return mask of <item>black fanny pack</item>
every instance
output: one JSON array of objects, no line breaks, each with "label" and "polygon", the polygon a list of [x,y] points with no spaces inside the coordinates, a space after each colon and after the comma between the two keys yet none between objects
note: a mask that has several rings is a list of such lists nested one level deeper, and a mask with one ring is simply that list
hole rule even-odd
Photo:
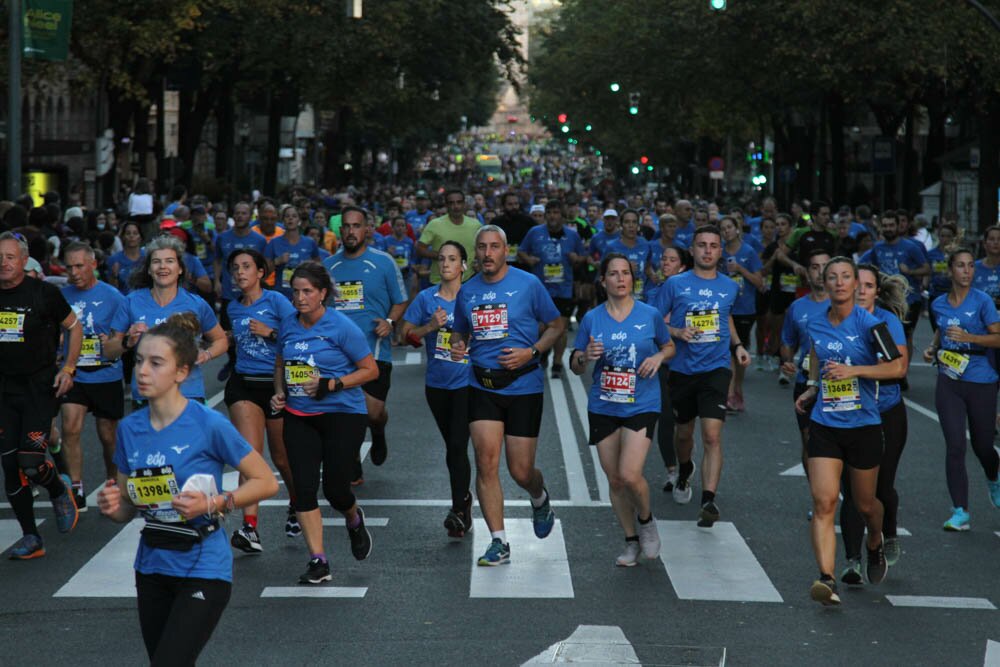
[{"label": "black fanny pack", "polygon": [[539,364],[531,364],[515,370],[497,369],[485,368],[473,365],[473,371],[476,378],[480,385],[487,389],[494,390],[499,390],[507,387],[520,377],[529,373],[539,368]]},{"label": "black fanny pack", "polygon": [[147,546],[153,548],[185,552],[190,550],[219,529],[219,524],[216,520],[206,525],[192,526],[147,520],[141,534]]}]

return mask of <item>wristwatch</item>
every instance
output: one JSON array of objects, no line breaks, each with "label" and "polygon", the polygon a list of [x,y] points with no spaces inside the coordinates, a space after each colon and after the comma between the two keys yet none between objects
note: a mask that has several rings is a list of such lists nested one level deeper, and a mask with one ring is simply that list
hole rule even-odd
[{"label": "wristwatch", "polygon": [[344,389],[344,384],[340,378],[336,378],[334,382],[334,386],[333,391],[335,393],[340,391]]},{"label": "wristwatch", "polygon": [[532,359],[537,359],[539,358],[541,353],[540,352],[533,344],[530,348],[531,349]]}]

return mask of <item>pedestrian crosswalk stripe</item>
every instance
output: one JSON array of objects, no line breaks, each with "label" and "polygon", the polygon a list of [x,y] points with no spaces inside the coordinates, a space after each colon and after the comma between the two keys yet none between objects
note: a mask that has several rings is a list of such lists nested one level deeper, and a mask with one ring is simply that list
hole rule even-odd
[{"label": "pedestrian crosswalk stripe", "polygon": [[521,666],[561,663],[584,663],[612,665],[641,664],[636,652],[619,626],[599,626],[581,625],[566,639],[554,644]]},{"label": "pedestrian crosswalk stripe", "polygon": [[135,557],[141,537],[140,532],[144,524],[143,519],[133,519],[94,556],[63,586],[55,593],[54,597],[75,597],[126,598],[135,597],[135,578],[133,566]]},{"label": "pedestrian crosswalk stripe", "polygon": [[805,473],[803,465],[799,463],[780,473],[781,476],[797,476],[804,477]]},{"label": "pedestrian crosswalk stripe", "polygon": [[319,585],[312,587],[299,586],[295,587],[265,587],[260,594],[260,598],[364,598],[367,592],[367,587],[336,587]]},{"label": "pedestrian crosswalk stripe", "polygon": [[[509,564],[493,567],[480,567],[473,560],[470,582],[469,598],[574,598],[574,592],[561,522],[558,518],[550,535],[542,540],[535,537],[530,519],[505,519],[505,529],[511,549],[511,560]],[[484,520],[476,518],[473,532],[474,538],[473,551],[476,558],[486,550],[491,540],[490,532]]]},{"label": "pedestrian crosswalk stripe", "polygon": [[[388,518],[367,517],[367,515],[364,520],[366,527],[386,527],[389,522]],[[347,521],[342,517],[336,517],[334,518],[322,518],[322,526],[345,526]]]},{"label": "pedestrian crosswalk stripe", "polygon": [[[908,530],[899,526],[897,529],[897,537],[909,537],[913,534]],[[840,525],[835,525],[835,531],[837,535],[842,534]]]},{"label": "pedestrian crosswalk stripe", "polygon": [[699,528],[694,521],[657,521],[662,544],[660,557],[678,598],[693,600],[783,602],[782,598],[735,526],[729,522],[716,522],[712,528]]},{"label": "pedestrian crosswalk stripe", "polygon": [[[0,552],[5,551],[11,547],[22,537],[23,533],[17,520],[0,520]],[[42,519],[36,521],[36,524],[41,525],[45,521]]]},{"label": "pedestrian crosswalk stripe", "polygon": [[895,607],[919,607],[965,609],[995,610],[996,608],[988,599],[971,597],[914,596],[899,595],[887,595],[886,599]]},{"label": "pedestrian crosswalk stripe", "polygon": [[984,667],[1000,667],[1000,643],[992,640],[987,640],[987,645],[984,660]]}]

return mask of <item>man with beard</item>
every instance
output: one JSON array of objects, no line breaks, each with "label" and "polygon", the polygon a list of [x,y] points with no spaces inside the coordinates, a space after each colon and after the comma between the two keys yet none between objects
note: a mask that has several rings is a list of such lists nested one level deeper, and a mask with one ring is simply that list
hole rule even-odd
[{"label": "man with beard", "polygon": [[[365,211],[357,207],[350,206],[343,209],[340,232],[342,245],[338,252],[325,260],[323,264],[336,282],[335,308],[353,321],[365,335],[379,370],[379,377],[363,386],[372,440],[371,459],[376,466],[382,465],[388,456],[385,430],[388,419],[386,401],[390,387],[392,368],[392,337],[394,322],[404,315],[407,303],[407,291],[400,271],[392,255],[368,246],[369,225]],[[353,484],[359,484],[364,480],[359,450]]]}]

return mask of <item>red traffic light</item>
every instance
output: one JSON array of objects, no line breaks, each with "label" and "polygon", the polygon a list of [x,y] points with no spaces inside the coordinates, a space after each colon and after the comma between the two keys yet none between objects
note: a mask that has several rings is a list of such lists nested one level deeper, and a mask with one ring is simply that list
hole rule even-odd
[{"label": "red traffic light", "polygon": [[557,116],[558,122],[562,124],[566,122],[568,118],[567,114],[563,113],[562,113]]},{"label": "red traffic light", "polygon": [[640,157],[640,162],[644,165],[648,164],[649,160],[650,159],[646,156],[644,155]]}]

